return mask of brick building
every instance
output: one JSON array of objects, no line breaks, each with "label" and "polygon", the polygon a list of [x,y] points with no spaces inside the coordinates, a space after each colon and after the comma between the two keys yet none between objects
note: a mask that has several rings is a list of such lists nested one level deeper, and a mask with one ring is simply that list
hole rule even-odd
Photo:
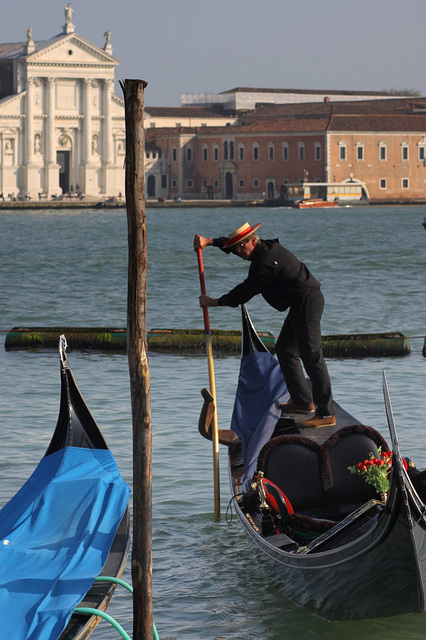
[{"label": "brick building", "polygon": [[209,197],[239,199],[274,199],[279,197],[283,187],[305,183],[328,185],[328,197],[334,197],[332,185],[340,185],[336,192],[344,190],[343,185],[359,185],[358,193],[373,201],[426,201],[426,99],[410,98],[332,102],[326,98],[323,102],[273,105],[258,105],[253,109],[239,112],[235,122],[226,126],[168,127],[147,129],[147,154],[146,165],[148,197],[180,197],[185,199]]}]

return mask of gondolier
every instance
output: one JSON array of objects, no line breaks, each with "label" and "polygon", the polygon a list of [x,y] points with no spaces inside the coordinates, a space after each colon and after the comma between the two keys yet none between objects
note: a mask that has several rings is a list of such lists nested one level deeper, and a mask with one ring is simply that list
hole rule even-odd
[{"label": "gondolier", "polygon": [[[260,240],[256,232],[261,224],[251,226],[247,222],[226,237],[210,238],[196,235],[194,239],[194,250],[203,249],[208,246],[215,246],[227,253],[233,253],[251,262],[247,279],[217,299],[202,294],[199,299],[201,307],[229,306],[234,307],[244,304],[257,294],[261,294],[272,307],[281,312],[289,310],[276,344],[276,354],[284,375],[291,398],[290,402],[280,406],[287,413],[316,413],[311,418],[298,424],[303,427],[317,427],[334,426],[336,422],[329,374],[323,357],[320,321],[324,305],[324,299],[318,282],[303,263],[279,243],[278,239],[270,240]],[[301,360],[312,385],[312,393],[304,375]]]}]

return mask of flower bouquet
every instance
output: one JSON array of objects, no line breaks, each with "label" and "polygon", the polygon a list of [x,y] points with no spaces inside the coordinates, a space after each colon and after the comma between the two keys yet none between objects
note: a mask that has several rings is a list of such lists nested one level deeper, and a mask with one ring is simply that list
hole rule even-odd
[{"label": "flower bouquet", "polygon": [[369,454],[370,458],[353,466],[349,466],[348,469],[352,474],[359,474],[363,476],[367,484],[371,484],[384,502],[386,499],[389,488],[389,471],[392,465],[392,452],[382,452],[380,446],[378,449],[378,458],[372,453]]}]

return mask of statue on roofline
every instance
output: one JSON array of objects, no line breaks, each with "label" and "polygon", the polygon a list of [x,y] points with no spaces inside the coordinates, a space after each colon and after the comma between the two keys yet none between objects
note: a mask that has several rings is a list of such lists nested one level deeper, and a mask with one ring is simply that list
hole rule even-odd
[{"label": "statue on roofline", "polygon": [[67,3],[69,4],[64,8],[65,14],[65,20],[67,24],[70,23],[71,23],[72,15],[73,11],[71,3]]}]

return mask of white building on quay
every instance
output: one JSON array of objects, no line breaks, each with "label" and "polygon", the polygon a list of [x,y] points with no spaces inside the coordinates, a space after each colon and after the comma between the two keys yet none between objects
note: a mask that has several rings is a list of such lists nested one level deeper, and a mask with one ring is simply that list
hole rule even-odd
[{"label": "white building on quay", "polygon": [[0,44],[0,192],[6,199],[10,193],[21,199],[33,199],[79,193],[86,197],[99,199],[124,193],[124,167],[125,143],[124,100],[114,94],[114,73],[119,61],[112,56],[111,33],[106,31],[103,49],[98,47],[76,33],[72,20],[72,8],[69,3],[65,8],[65,23],[60,34],[46,41],[34,41],[31,27],[27,30],[26,41],[22,43]]}]

